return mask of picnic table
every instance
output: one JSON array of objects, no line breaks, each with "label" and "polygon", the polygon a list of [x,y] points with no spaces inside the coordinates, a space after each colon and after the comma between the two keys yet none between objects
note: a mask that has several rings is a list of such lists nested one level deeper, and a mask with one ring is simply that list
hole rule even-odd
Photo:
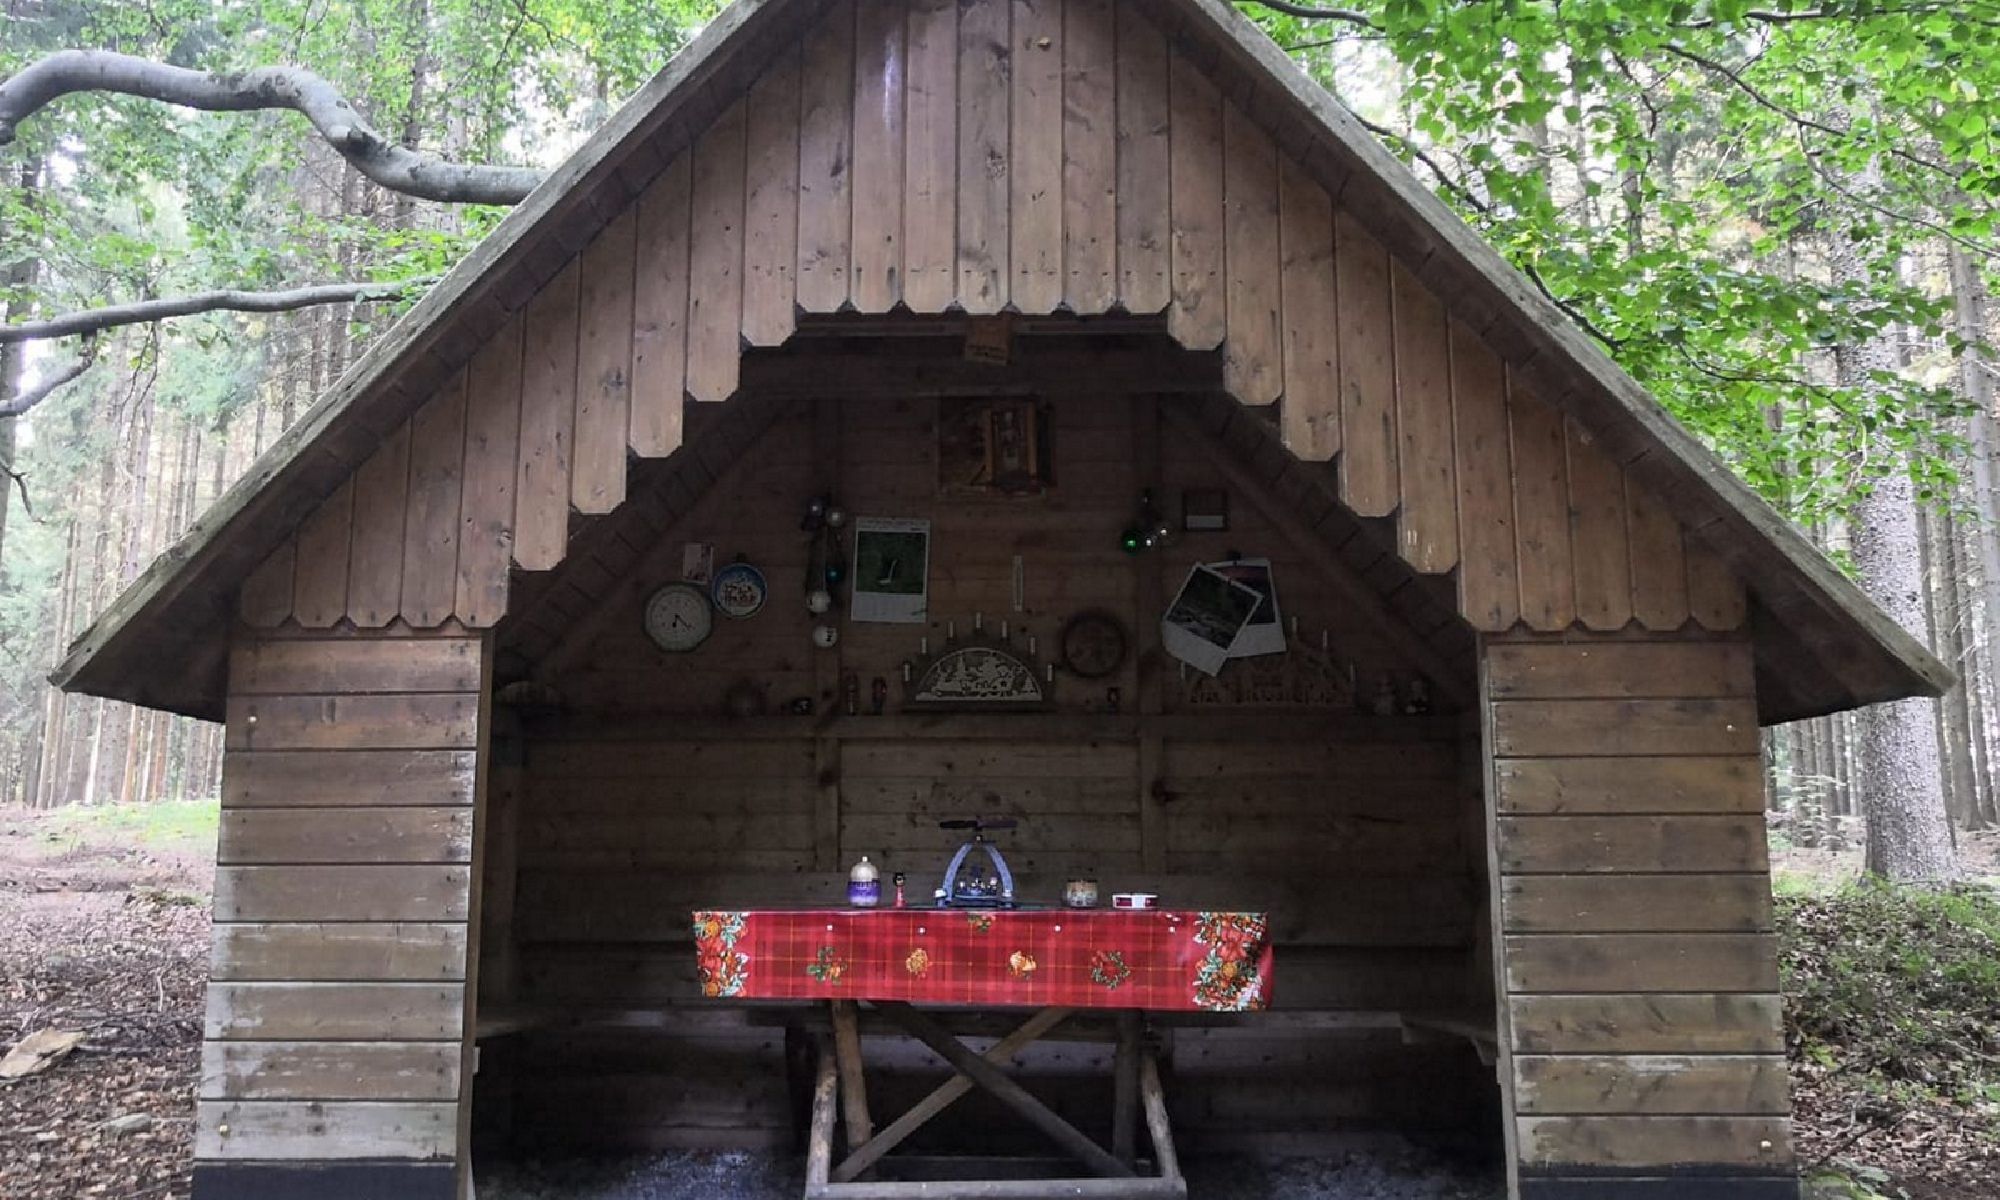
[{"label": "picnic table", "polygon": [[[938,1194],[934,1184],[862,1180],[895,1147],[973,1088],[983,1090],[1047,1136],[1090,1174],[1073,1178],[954,1180],[950,1192],[967,1198],[1184,1197],[1187,1190],[1176,1159],[1157,1062],[1143,1032],[1148,1012],[1238,1013],[1263,1010],[1270,1002],[1272,958],[1265,913],[1172,910],[888,908],[695,911],[693,925],[703,995],[718,1000],[824,1000],[828,1035],[818,1035],[805,1186],[806,1200],[877,1200]],[[1027,1091],[1006,1069],[1016,1056],[1080,1009],[1115,1010],[1111,1146],[1102,1146]],[[893,1030],[925,1045],[953,1068],[954,1076],[879,1131],[868,1108],[860,1023],[863,1004]],[[961,1041],[940,1018],[939,1010],[1031,1010],[1022,1022],[982,1053]],[[1152,1146],[1151,1172],[1142,1174],[1137,1133],[1142,1117]],[[835,1129],[845,1116],[845,1154],[835,1161]]]}]

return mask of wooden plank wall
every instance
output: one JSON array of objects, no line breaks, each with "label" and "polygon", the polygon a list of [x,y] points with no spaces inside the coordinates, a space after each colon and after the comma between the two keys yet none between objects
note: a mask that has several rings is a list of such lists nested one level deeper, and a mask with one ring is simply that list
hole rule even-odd
[{"label": "wooden plank wall", "polygon": [[[941,499],[934,457],[936,401],[844,401],[834,420],[803,406],[777,418],[726,477],[542,664],[569,712],[527,728],[511,949],[488,942],[484,955],[517,954],[525,1003],[670,1009],[650,1032],[532,1036],[523,1052],[515,1128],[526,1136],[602,1143],[716,1145],[786,1138],[782,1047],[771,1032],[699,998],[685,919],[695,906],[838,902],[847,867],[860,854],[908,875],[911,900],[925,903],[956,840],[935,821],[978,812],[1019,817],[1022,827],[1001,837],[1027,898],[1053,900],[1065,878],[1090,873],[1108,890],[1156,890],[1176,905],[1270,907],[1280,946],[1277,1005],[1295,1024],[1190,1033],[1178,1055],[1175,1103],[1188,1125],[1216,1137],[1365,1127],[1370,1121],[1456,1129],[1494,1090],[1462,1043],[1403,1049],[1390,1012],[1475,1010],[1490,1002],[1475,960],[1483,852],[1461,716],[1375,717],[1355,711],[1188,710],[1156,645],[1163,581],[1232,549],[1273,558],[1285,610],[1314,645],[1322,628],[1365,683],[1408,668],[1321,573],[1325,566],[1255,505],[1233,495],[1229,533],[1193,536],[1160,555],[1126,556],[1115,543],[1145,477],[1170,488],[1224,485],[1213,456],[1184,425],[1157,429],[1155,404],[1088,394],[1050,398],[1057,488],[1045,499]],[[1136,641],[1124,669],[1098,684],[1059,677],[1062,712],[1041,717],[865,715],[869,683],[881,675],[900,696],[900,662],[981,615],[1048,660],[1062,621],[1088,607],[1115,612]],[[826,479],[855,514],[929,516],[934,529],[930,626],[842,624],[838,648],[817,652],[797,586],[806,565],[796,514]],[[725,621],[697,652],[667,656],[644,639],[639,614],[646,595],[678,574],[682,542],[711,541],[720,560],[747,556],[774,584],[768,608],[748,621]],[[742,679],[761,685],[772,709],[795,696],[813,696],[822,716],[726,719],[722,695]],[[848,673],[861,685],[863,716],[827,716]],[[1059,1077],[1081,1066],[1072,1046],[1035,1068]],[[1013,562],[1022,561],[1023,606],[1012,607]],[[1083,1112],[1102,1103],[1078,1076]],[[1105,687],[1121,689],[1120,712],[1108,712]],[[1157,475],[1136,466],[1151,444]]]},{"label": "wooden plank wall", "polygon": [[1782,1177],[1793,1161],[1750,649],[1743,639],[1513,639],[1487,639],[1483,667],[1502,969],[1503,1076],[1511,1080],[1520,1166],[1524,1179],[1672,1176],[1679,1171]]},{"label": "wooden plank wall", "polygon": [[416,633],[401,625],[372,635],[240,636],[232,652],[215,902],[213,955],[197,1113],[196,1158],[206,1162],[351,1159],[452,1160],[460,1151],[461,1102],[468,1093],[468,934],[474,902],[476,783],[484,637],[461,629]]},{"label": "wooden plank wall", "polygon": [[1478,630],[1535,629],[1737,629],[1744,619],[1744,593],[1719,562],[1558,409],[1526,391],[1492,347],[1380,242],[1306,161],[1257,123],[1253,88],[1216,75],[1150,22],[1138,0],[837,0],[623,210],[409,418],[244,585],[240,609],[252,626],[495,624],[506,611],[508,564],[545,571],[564,557],[569,513],[606,513],[624,497],[627,454],[661,457],[681,446],[683,400],[724,401],[736,392],[742,348],[782,343],[805,314],[890,312],[1160,313],[1185,347],[1223,350],[1226,387],[1246,406],[1276,406],[1286,445],[1305,461],[1332,461],[1343,501],[1361,516],[1394,519],[1398,552],[1421,573],[1457,573],[1461,611]]}]

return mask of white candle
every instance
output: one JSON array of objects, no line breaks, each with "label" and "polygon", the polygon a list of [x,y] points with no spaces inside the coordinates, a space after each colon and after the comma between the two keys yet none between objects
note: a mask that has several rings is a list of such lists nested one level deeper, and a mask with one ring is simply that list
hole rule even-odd
[{"label": "white candle", "polygon": [[1048,683],[1053,684],[1054,667],[1052,663],[1046,666],[1045,672],[1045,676]]},{"label": "white candle", "polygon": [[1009,622],[1003,618],[1001,626],[1001,631],[1000,635],[1003,642],[1009,640]]},{"label": "white candle", "polygon": [[902,679],[906,684],[912,682],[912,665],[906,660],[902,665]]},{"label": "white candle", "polygon": [[1037,637],[1031,633],[1028,637],[1028,651],[1031,656],[1035,655],[1037,651]]},{"label": "white candle", "polygon": [[920,636],[920,655],[928,656],[928,636]]},{"label": "white candle", "polygon": [[976,610],[975,613],[973,629],[975,633],[983,631],[983,612]]}]

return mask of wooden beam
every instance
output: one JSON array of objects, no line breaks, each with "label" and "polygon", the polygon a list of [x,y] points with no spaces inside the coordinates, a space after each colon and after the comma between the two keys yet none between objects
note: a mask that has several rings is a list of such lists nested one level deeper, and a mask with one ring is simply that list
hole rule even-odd
[{"label": "wooden beam", "polygon": [[869,1113],[855,1001],[830,1001],[830,1015],[833,1029],[834,1045],[849,1151],[859,1150],[872,1137],[872,1121]]},{"label": "wooden beam", "polygon": [[[964,1075],[954,1075],[851,1154],[833,1172],[834,1182],[851,1182],[909,1137],[912,1133],[970,1091],[975,1085]],[[1019,1027],[995,1043],[982,1057],[999,1067],[1026,1047],[1049,1033],[1070,1014],[1071,1010],[1051,1007],[1040,1010]]]},{"label": "wooden beam", "polygon": [[972,1052],[926,1014],[903,1002],[881,1002],[875,1006],[911,1035],[945,1059],[950,1065],[1045,1133],[1062,1148],[1101,1176],[1120,1179],[1133,1177],[1133,1171],[987,1061]]},{"label": "wooden beam", "polygon": [[817,1069],[812,1104],[812,1118],[808,1142],[806,1187],[808,1195],[827,1185],[831,1162],[838,1079],[834,1052],[825,1039],[819,1039],[817,1049]]},{"label": "wooden beam", "polygon": [[1184,1186],[1172,1135],[1156,1061],[1151,1052],[1141,1052],[1139,1064],[1139,1089],[1149,1133],[1154,1145],[1155,1159],[1160,1176],[1163,1180]]}]

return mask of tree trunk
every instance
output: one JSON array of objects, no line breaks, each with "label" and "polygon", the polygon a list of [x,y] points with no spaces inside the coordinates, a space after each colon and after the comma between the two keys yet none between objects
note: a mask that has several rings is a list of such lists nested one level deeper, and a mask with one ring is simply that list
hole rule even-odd
[{"label": "tree trunk", "polygon": [[[1944,799],[1936,731],[1936,700],[1918,697],[1873,706],[1858,713],[1859,800],[1867,822],[1866,869],[1896,883],[1934,885],[1952,881],[1957,872]],[[1891,466],[1854,505],[1850,530],[1852,553],[1864,591],[1913,636],[1930,645],[1914,485],[1896,450],[1884,438],[1874,449]],[[1861,391],[1870,390],[1875,372],[1894,372],[1899,359],[1890,337],[1878,336],[1838,350],[1836,361],[1841,385]],[[1866,278],[1851,245],[1836,238],[1831,256],[1838,272],[1850,281]]]}]

